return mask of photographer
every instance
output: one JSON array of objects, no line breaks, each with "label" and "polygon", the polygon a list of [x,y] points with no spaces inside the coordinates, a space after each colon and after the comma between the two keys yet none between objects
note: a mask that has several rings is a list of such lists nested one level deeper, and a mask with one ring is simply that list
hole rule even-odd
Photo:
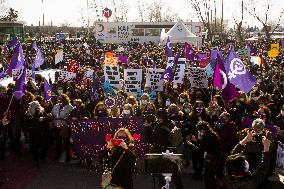
[{"label": "photographer", "polygon": [[241,141],[237,145],[232,152],[232,155],[227,158],[225,176],[225,182],[226,188],[231,189],[236,189],[234,188],[243,189],[254,189],[259,187],[266,177],[269,169],[270,155],[269,150],[271,142],[264,135],[261,140],[263,149],[262,154],[262,158],[254,172],[250,172],[250,165],[244,156],[237,152],[244,151],[248,144],[254,140],[254,131],[248,131],[246,137]]},{"label": "photographer", "polygon": [[263,148],[262,142],[262,138],[263,136],[270,140],[271,140],[272,136],[271,132],[267,129],[265,128],[265,124],[263,120],[261,119],[255,119],[252,124],[252,128],[247,128],[237,133],[237,135],[241,142],[244,138],[245,138],[247,133],[250,132],[254,133],[253,134],[253,136],[252,140],[248,141],[246,146],[244,147],[243,152],[243,153],[247,158],[250,165],[250,171],[252,171],[253,172],[258,166],[261,160]]}]

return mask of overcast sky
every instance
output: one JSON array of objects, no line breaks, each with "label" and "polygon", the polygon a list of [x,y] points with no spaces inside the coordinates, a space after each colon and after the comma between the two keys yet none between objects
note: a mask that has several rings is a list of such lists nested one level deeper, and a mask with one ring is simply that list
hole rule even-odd
[{"label": "overcast sky", "polygon": [[[19,20],[26,21],[28,25],[38,25],[40,17],[42,19],[42,13],[45,12],[45,24],[49,24],[52,20],[53,25],[59,25],[66,22],[73,24],[71,25],[81,26],[86,25],[87,16],[86,15],[87,0],[44,0],[44,3],[42,5],[42,0],[6,0],[8,6],[12,7],[19,11]],[[186,0],[162,0],[166,6],[170,7],[173,11],[177,13],[181,19],[186,20],[199,21],[195,13],[189,5]],[[241,14],[240,10],[241,0],[224,0],[224,19],[231,21],[230,26],[234,25],[232,17],[241,18]],[[129,8],[128,17],[128,21],[134,21],[139,19],[138,10],[136,3],[137,0],[124,0]],[[274,3],[271,8],[270,15],[268,15],[272,18],[277,18],[281,11],[281,7],[284,7],[283,0],[269,0]],[[255,26],[255,25],[260,26],[260,24],[246,13],[245,16],[246,25]],[[266,0],[258,0],[256,8],[261,14],[263,17],[265,8],[264,9],[261,1],[268,1]],[[100,0],[103,2],[102,9],[105,7],[112,9],[111,0]],[[222,14],[221,13],[221,0],[216,0],[218,15]],[[154,0],[144,0],[146,4],[150,4]],[[92,0],[88,0],[91,2]]]}]

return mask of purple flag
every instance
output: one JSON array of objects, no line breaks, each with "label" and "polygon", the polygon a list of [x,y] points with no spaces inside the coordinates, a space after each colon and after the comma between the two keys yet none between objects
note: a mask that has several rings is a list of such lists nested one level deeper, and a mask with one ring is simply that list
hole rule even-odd
[{"label": "purple flag", "polygon": [[227,81],[227,85],[226,86],[223,90],[222,92],[222,96],[227,105],[228,105],[229,101],[235,99],[233,98],[237,98],[240,94],[235,87],[235,86],[230,83],[230,81]]},{"label": "purple flag", "polygon": [[225,67],[228,78],[232,84],[233,84],[241,90],[247,93],[251,90],[256,83],[256,79],[246,70],[245,66],[238,56],[234,50],[231,50],[225,62]]},{"label": "purple flag", "polygon": [[38,50],[38,48],[35,40],[32,44],[32,49]]},{"label": "purple flag", "polygon": [[173,80],[174,74],[172,68],[172,66],[168,66],[164,72],[163,73],[161,77],[161,79],[165,80],[163,81],[171,82]]},{"label": "purple flag", "polygon": [[188,60],[194,60],[195,52],[193,48],[192,49],[191,45],[186,42],[185,41],[184,48],[184,57]]},{"label": "purple flag", "polygon": [[123,55],[118,55],[118,60],[125,64],[129,63],[128,62],[128,57]]},{"label": "purple flag", "polygon": [[22,72],[19,77],[17,81],[16,82],[14,91],[13,95],[16,99],[20,99],[24,94],[25,93],[25,89],[26,73],[26,66],[24,66],[24,69],[23,67]]},{"label": "purple flag", "polygon": [[173,55],[172,51],[173,45],[170,41],[170,39],[168,36],[167,42],[165,48],[165,53],[167,57],[172,57]]},{"label": "purple flag", "polygon": [[250,43],[249,42],[248,47],[250,50],[250,55],[252,56],[256,56],[257,54],[257,47],[252,43]]},{"label": "purple flag", "polygon": [[18,37],[15,37],[9,41],[7,45],[9,48],[14,47],[18,42]]},{"label": "purple flag", "polygon": [[221,61],[218,55],[217,59],[217,63],[216,64],[214,73],[213,78],[213,86],[217,87],[221,89],[222,87],[222,81],[220,69],[220,61]]},{"label": "purple flag", "polygon": [[7,74],[11,74],[13,69],[22,69],[22,68],[24,64],[24,58],[23,51],[22,47],[20,43],[18,43],[15,49],[14,54],[11,59],[10,62],[10,63],[6,71]]},{"label": "purple flag", "polygon": [[196,56],[197,60],[200,61],[201,59],[205,59],[209,57],[208,56],[206,53],[198,53]]},{"label": "purple flag", "polygon": [[1,71],[0,74],[0,79],[4,77],[5,76],[5,72],[3,71]]},{"label": "purple flag", "polygon": [[35,59],[33,63],[34,68],[37,68],[41,66],[44,62],[44,57],[42,52],[40,48],[39,49],[38,47],[37,52]]},{"label": "purple flag", "polygon": [[49,84],[45,78],[44,81],[44,94],[45,100],[50,100],[52,97],[52,89],[50,85]]}]

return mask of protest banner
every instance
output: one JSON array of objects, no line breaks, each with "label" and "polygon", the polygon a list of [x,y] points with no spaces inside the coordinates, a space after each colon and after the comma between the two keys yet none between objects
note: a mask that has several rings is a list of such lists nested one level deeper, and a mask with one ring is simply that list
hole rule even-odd
[{"label": "protest banner", "polygon": [[105,144],[112,138],[114,134],[118,129],[123,127],[128,129],[132,135],[135,143],[133,150],[137,157],[144,157],[145,154],[149,152],[149,146],[145,142],[144,136],[144,132],[140,118],[136,117],[132,117],[130,118],[103,118],[83,120],[70,120],[69,124],[71,128],[71,137],[73,141],[73,149],[76,156],[80,159],[92,159],[97,158],[102,156],[102,153],[106,146]]},{"label": "protest banner", "polygon": [[[12,72],[13,81],[17,81],[19,76],[21,75],[22,69],[13,69]],[[26,78],[31,78],[32,76],[32,70],[26,70]]]},{"label": "protest banner", "polygon": [[83,77],[85,79],[93,79],[94,70],[87,70]]},{"label": "protest banner", "polygon": [[206,73],[206,69],[202,68],[193,67],[189,67],[188,78],[190,80],[191,86],[192,87],[207,88],[208,86],[208,77]]},{"label": "protest banner", "polygon": [[145,85],[150,87],[152,89],[150,90],[159,91],[163,91],[163,79],[162,81],[161,77],[164,71],[164,69],[157,69],[149,68],[147,69],[146,70],[146,83]]},{"label": "protest banner", "polygon": [[62,50],[58,52],[57,53],[55,56],[55,64],[57,64],[62,61],[63,61],[63,54],[64,54]]},{"label": "protest banner", "polygon": [[125,89],[126,92],[132,94],[136,94],[139,89],[141,89],[142,77],[142,69],[125,69],[124,71]]},{"label": "protest banner", "polygon": [[60,70],[59,75],[59,76],[58,80],[61,81],[65,82],[67,81],[71,81],[75,79],[76,77],[76,73],[66,71],[62,70]]},{"label": "protest banner", "polygon": [[121,87],[120,82],[120,75],[119,66],[116,66],[104,65],[104,71],[105,81],[109,81],[110,85],[115,88],[118,89],[122,88]]},{"label": "protest banner", "polygon": [[174,57],[169,57],[168,60],[167,68],[168,67],[171,65],[173,65],[174,72],[173,83],[183,83],[183,79],[185,74],[185,68],[186,58],[179,58],[177,63],[173,63],[174,59]]}]

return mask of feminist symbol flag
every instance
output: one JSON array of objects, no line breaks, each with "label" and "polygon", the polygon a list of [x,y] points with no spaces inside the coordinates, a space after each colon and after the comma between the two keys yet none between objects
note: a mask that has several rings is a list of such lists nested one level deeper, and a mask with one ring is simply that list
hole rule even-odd
[{"label": "feminist symbol flag", "polygon": [[173,55],[172,51],[173,45],[171,42],[169,37],[168,36],[167,42],[165,48],[165,53],[167,57],[172,57]]},{"label": "feminist symbol flag", "polygon": [[246,70],[245,66],[236,53],[232,48],[225,62],[225,67],[228,78],[232,84],[233,84],[240,89],[246,93],[247,93],[252,89],[256,82],[256,79]]},{"label": "feminist symbol flag", "polygon": [[44,96],[46,101],[47,99],[47,101],[52,98],[52,89],[50,85],[48,83],[46,79],[44,79]]}]

